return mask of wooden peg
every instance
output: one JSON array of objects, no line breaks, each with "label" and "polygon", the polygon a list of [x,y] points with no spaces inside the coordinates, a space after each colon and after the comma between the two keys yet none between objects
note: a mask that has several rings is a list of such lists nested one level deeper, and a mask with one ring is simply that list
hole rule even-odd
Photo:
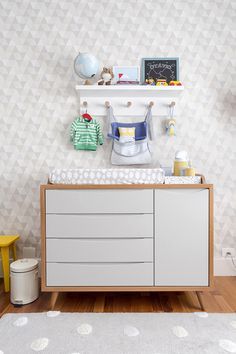
[{"label": "wooden peg", "polygon": [[127,107],[130,107],[132,104],[132,102],[130,101],[127,102]]},{"label": "wooden peg", "polygon": [[108,101],[105,102],[105,107],[108,108],[110,107],[110,102]]},{"label": "wooden peg", "polygon": [[154,104],[153,100],[152,102],[151,100],[149,103],[149,108],[151,108]]}]

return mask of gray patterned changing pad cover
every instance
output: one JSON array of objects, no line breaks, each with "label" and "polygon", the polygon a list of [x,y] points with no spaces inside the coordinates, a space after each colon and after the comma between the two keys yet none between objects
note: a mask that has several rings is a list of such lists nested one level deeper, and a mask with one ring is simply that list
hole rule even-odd
[{"label": "gray patterned changing pad cover", "polygon": [[160,184],[164,183],[164,171],[160,168],[147,169],[137,168],[117,168],[105,169],[99,168],[101,169],[54,169],[49,175],[49,182],[53,184]]}]

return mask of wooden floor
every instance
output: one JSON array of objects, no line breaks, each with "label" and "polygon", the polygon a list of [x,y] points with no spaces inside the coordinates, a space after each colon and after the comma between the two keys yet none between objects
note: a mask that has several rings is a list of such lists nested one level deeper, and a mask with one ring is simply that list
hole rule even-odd
[{"label": "wooden floor", "polygon": [[[165,292],[161,293],[73,293],[60,293],[54,310],[59,310],[65,312],[189,312],[200,311],[198,300],[194,292]],[[236,277],[215,277],[215,289],[210,292],[202,292],[201,296],[204,306],[206,312],[236,312]],[[50,310],[50,293],[42,293],[39,299],[31,304],[20,307],[14,307],[9,301],[9,294],[4,293],[2,280],[0,282],[0,316],[6,313],[15,312],[19,313],[28,312],[41,312]]]}]

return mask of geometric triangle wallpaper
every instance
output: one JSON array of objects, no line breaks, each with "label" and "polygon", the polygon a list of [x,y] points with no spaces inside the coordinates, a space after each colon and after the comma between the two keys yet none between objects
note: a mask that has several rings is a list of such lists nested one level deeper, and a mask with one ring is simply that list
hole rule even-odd
[{"label": "geometric triangle wallpaper", "polygon": [[[180,57],[180,78],[186,87],[178,103],[177,134],[174,138],[166,137],[160,117],[154,117],[156,140],[153,147],[155,164],[159,161],[163,166],[171,166],[176,149],[186,149],[198,173],[205,174],[208,183],[215,183],[215,250],[218,255],[222,247],[236,247],[236,43],[236,1],[208,0],[203,1],[183,0],[52,0],[1,0],[0,7],[0,156],[0,234],[17,233],[21,235],[20,245],[37,247],[37,256],[40,256],[39,186],[47,181],[49,171],[55,168],[80,167],[109,167],[111,145],[107,142],[95,152],[74,151],[69,139],[70,125],[78,112],[78,98],[74,88],[78,80],[73,68],[73,61],[79,51],[92,53],[98,58],[101,66],[126,65],[140,65],[142,57]],[[99,120],[104,125],[105,117]]]}]

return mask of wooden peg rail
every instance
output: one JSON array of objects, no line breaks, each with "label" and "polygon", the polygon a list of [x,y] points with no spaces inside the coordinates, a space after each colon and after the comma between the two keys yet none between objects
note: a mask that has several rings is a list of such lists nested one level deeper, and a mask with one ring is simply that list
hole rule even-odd
[{"label": "wooden peg rail", "polygon": [[[168,116],[170,107],[175,109],[175,115],[178,116],[179,98],[184,90],[184,86],[161,86],[135,85],[76,85],[76,91],[78,92],[80,107],[84,108],[89,107],[90,112],[97,117],[101,116],[102,117],[106,116],[106,109],[112,106],[115,115],[128,118],[131,117],[145,116],[147,108],[152,107],[152,112],[153,116]],[[87,101],[87,106],[83,103]]]}]

